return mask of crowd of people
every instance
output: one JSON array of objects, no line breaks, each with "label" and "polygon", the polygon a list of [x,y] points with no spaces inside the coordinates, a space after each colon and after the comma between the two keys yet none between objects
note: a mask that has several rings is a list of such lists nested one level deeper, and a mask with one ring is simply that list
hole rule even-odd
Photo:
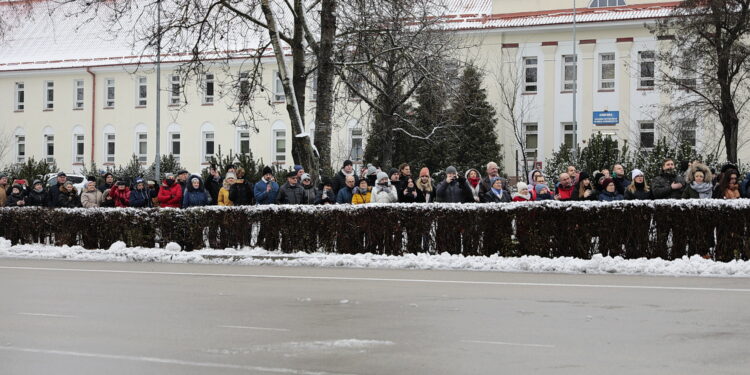
[{"label": "crowd of people", "polygon": [[98,186],[93,178],[85,184],[84,191],[79,193],[63,172],[58,173],[56,183],[48,187],[40,180],[35,180],[30,187],[24,181],[16,180],[10,185],[8,176],[0,174],[0,206],[13,207],[34,206],[56,208],[132,207],[137,208],[162,207],[185,208],[210,205],[233,206],[280,204],[309,205],[387,203],[493,203],[553,200],[564,201],[600,201],[674,199],[727,199],[750,198],[750,172],[741,181],[737,166],[727,164],[717,173],[699,161],[685,163],[684,172],[678,172],[672,158],[663,162],[661,173],[649,183],[641,170],[635,169],[627,173],[621,164],[590,173],[570,166],[556,178],[556,183],[551,184],[541,170],[531,170],[527,181],[518,181],[513,189],[506,178],[500,176],[497,164],[491,161],[486,165],[485,176],[477,169],[469,169],[462,174],[452,165],[445,169],[445,177],[439,184],[434,181],[428,168],[421,168],[418,174],[413,174],[411,166],[405,163],[386,172],[370,164],[357,171],[348,159],[334,177],[322,177],[317,184],[301,165],[286,174],[286,180],[279,186],[270,167],[264,167],[261,179],[254,183],[247,180],[243,168],[230,166],[222,177],[214,166],[210,168],[207,180],[182,169],[174,174],[168,173],[161,184],[139,178],[131,182],[117,179],[110,172],[104,175],[102,184]]}]

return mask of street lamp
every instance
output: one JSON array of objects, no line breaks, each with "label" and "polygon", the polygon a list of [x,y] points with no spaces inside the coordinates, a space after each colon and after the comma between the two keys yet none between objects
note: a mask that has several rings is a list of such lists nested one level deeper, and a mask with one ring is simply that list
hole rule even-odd
[{"label": "street lamp", "polygon": [[160,174],[160,113],[161,108],[160,104],[161,90],[161,67],[160,69],[161,58],[161,0],[157,0],[157,45],[156,68],[156,120],[155,124],[156,130],[156,145],[155,150],[156,154],[155,161],[155,176],[157,185],[161,181]]},{"label": "street lamp", "polygon": [[573,138],[573,151],[576,152],[578,148],[577,143],[578,130],[577,125],[576,115],[577,111],[577,64],[576,41],[576,15],[577,11],[576,6],[576,0],[573,0],[573,38],[572,43],[573,61],[574,67],[573,65],[574,75],[573,79],[572,108]]}]

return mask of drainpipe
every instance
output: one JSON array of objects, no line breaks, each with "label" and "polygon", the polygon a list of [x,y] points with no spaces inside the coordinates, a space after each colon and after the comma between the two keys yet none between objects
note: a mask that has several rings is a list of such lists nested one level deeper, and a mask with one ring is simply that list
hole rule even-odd
[{"label": "drainpipe", "polygon": [[95,158],[95,124],[96,124],[95,120],[96,100],[96,75],[91,71],[89,67],[87,67],[86,70],[92,77],[92,93],[91,116],[91,156],[90,161],[93,165]]}]

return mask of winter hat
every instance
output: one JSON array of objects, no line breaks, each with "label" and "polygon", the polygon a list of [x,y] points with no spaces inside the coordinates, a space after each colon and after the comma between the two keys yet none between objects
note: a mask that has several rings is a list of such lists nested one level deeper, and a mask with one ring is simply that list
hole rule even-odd
[{"label": "winter hat", "polygon": [[326,176],[327,177],[322,177],[322,185],[325,186],[332,186],[332,182],[331,178]]},{"label": "winter hat", "polygon": [[581,171],[579,174],[578,181],[582,181],[590,178],[590,175],[587,173],[589,172]]},{"label": "winter hat", "polygon": [[304,169],[301,165],[295,165],[293,169],[294,169],[295,172],[299,172],[297,171]]},{"label": "winter hat", "polygon": [[71,185],[72,185],[74,184],[70,181],[66,181],[64,184],[64,186]]},{"label": "winter hat", "polygon": [[38,180],[34,180],[32,186],[34,186],[38,184],[43,184],[42,181],[37,179]]},{"label": "winter hat", "polygon": [[141,184],[144,183],[144,179],[142,178],[137,178],[135,182],[136,186],[137,184]]},{"label": "winter hat", "polygon": [[420,170],[419,177],[425,176],[429,177],[430,176],[430,172],[428,168],[426,167],[424,167]]},{"label": "winter hat", "polygon": [[177,171],[176,175],[188,174],[189,172],[186,170],[182,169],[178,171]]},{"label": "winter hat", "polygon": [[126,186],[126,182],[122,180],[120,180],[116,182],[116,185],[119,186]]},{"label": "winter hat", "polygon": [[722,172],[720,173],[725,173],[729,170],[739,170],[737,166],[735,164],[731,163],[726,163],[728,164],[723,165],[720,171]]},{"label": "winter hat", "polygon": [[388,175],[391,176],[394,174],[400,174],[400,172],[395,168],[391,168],[389,171]]},{"label": "winter hat", "polygon": [[286,177],[289,178],[296,177],[297,174],[296,171],[293,170],[288,172]]},{"label": "winter hat", "polygon": [[631,178],[633,181],[636,177],[640,176],[644,176],[644,174],[641,170],[637,169],[634,169],[631,173]]},{"label": "winter hat", "polygon": [[[596,184],[598,184],[600,179],[604,177],[605,175],[599,172],[598,172],[594,174],[594,178],[593,182]],[[583,180],[581,179],[580,179],[578,180]]]},{"label": "winter hat", "polygon": [[614,180],[610,178],[607,178],[603,180],[601,185],[603,189],[607,189],[606,188],[610,183],[614,183]]},{"label": "winter hat", "polygon": [[501,181],[503,180],[499,177],[494,177],[490,179],[490,187],[494,186],[495,182],[499,180]]},{"label": "winter hat", "polygon": [[544,184],[536,184],[535,186],[535,190],[537,194],[541,194],[542,190],[545,190],[543,189],[548,188],[548,186]]},{"label": "winter hat", "polygon": [[174,178],[174,174],[170,173],[165,173],[165,179],[169,179],[172,178],[172,179]]},{"label": "winter hat", "polygon": [[386,173],[381,171],[377,173],[376,181],[379,181],[384,178],[387,179],[389,178],[387,174]]},{"label": "winter hat", "polygon": [[518,182],[516,188],[517,186],[517,191],[520,192],[523,190],[528,190],[528,185],[526,183],[522,182]]},{"label": "winter hat", "polygon": [[450,166],[446,168],[445,173],[448,174],[456,174],[458,173],[456,168],[454,166]]},{"label": "winter hat", "polygon": [[377,174],[377,168],[371,165],[368,165],[367,170],[367,175],[372,175]]},{"label": "winter hat", "polygon": [[200,181],[200,180],[197,176],[193,176],[190,180],[191,183],[195,181],[201,182]]},{"label": "winter hat", "polygon": [[22,192],[23,190],[23,186],[19,184],[13,184],[12,187],[12,189],[18,189],[19,192]]},{"label": "winter hat", "polygon": [[263,175],[272,174],[274,174],[273,173],[272,169],[268,166],[265,166],[262,171]]},{"label": "winter hat", "polygon": [[57,177],[67,177],[67,175],[63,172],[59,172],[57,175]]},{"label": "winter hat", "polygon": [[301,178],[302,181],[303,179],[303,181],[307,179],[311,180],[311,176],[307,173],[304,173]]},{"label": "winter hat", "polygon": [[0,179],[3,178],[8,177],[7,174],[0,172]]},{"label": "winter hat", "polygon": [[353,162],[350,160],[345,160],[343,164],[343,165],[342,169],[344,167],[353,165]]},{"label": "winter hat", "polygon": [[232,178],[232,179],[236,179],[236,175],[234,173],[230,172],[229,172],[225,175],[225,179],[229,179]]}]

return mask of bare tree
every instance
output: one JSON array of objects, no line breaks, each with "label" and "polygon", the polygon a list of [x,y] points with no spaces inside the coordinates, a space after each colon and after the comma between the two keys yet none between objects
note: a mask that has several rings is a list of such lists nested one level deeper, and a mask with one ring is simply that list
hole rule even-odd
[{"label": "bare tree", "polygon": [[724,142],[727,160],[736,164],[740,131],[739,125],[750,96],[748,81],[748,67],[750,55],[747,40],[750,35],[750,0],[685,0],[678,5],[671,16],[658,20],[651,30],[660,39],[670,41],[671,45],[658,51],[656,60],[659,71],[656,80],[662,90],[673,94],[672,102],[665,109],[670,121],[675,117],[701,119],[705,124],[717,119],[721,126],[721,138]]},{"label": "bare tree", "polygon": [[[12,141],[11,143],[12,138],[8,131],[4,130],[0,130],[0,161],[4,161],[10,155],[12,147]],[[15,162],[15,160],[11,160],[11,164]]]}]

